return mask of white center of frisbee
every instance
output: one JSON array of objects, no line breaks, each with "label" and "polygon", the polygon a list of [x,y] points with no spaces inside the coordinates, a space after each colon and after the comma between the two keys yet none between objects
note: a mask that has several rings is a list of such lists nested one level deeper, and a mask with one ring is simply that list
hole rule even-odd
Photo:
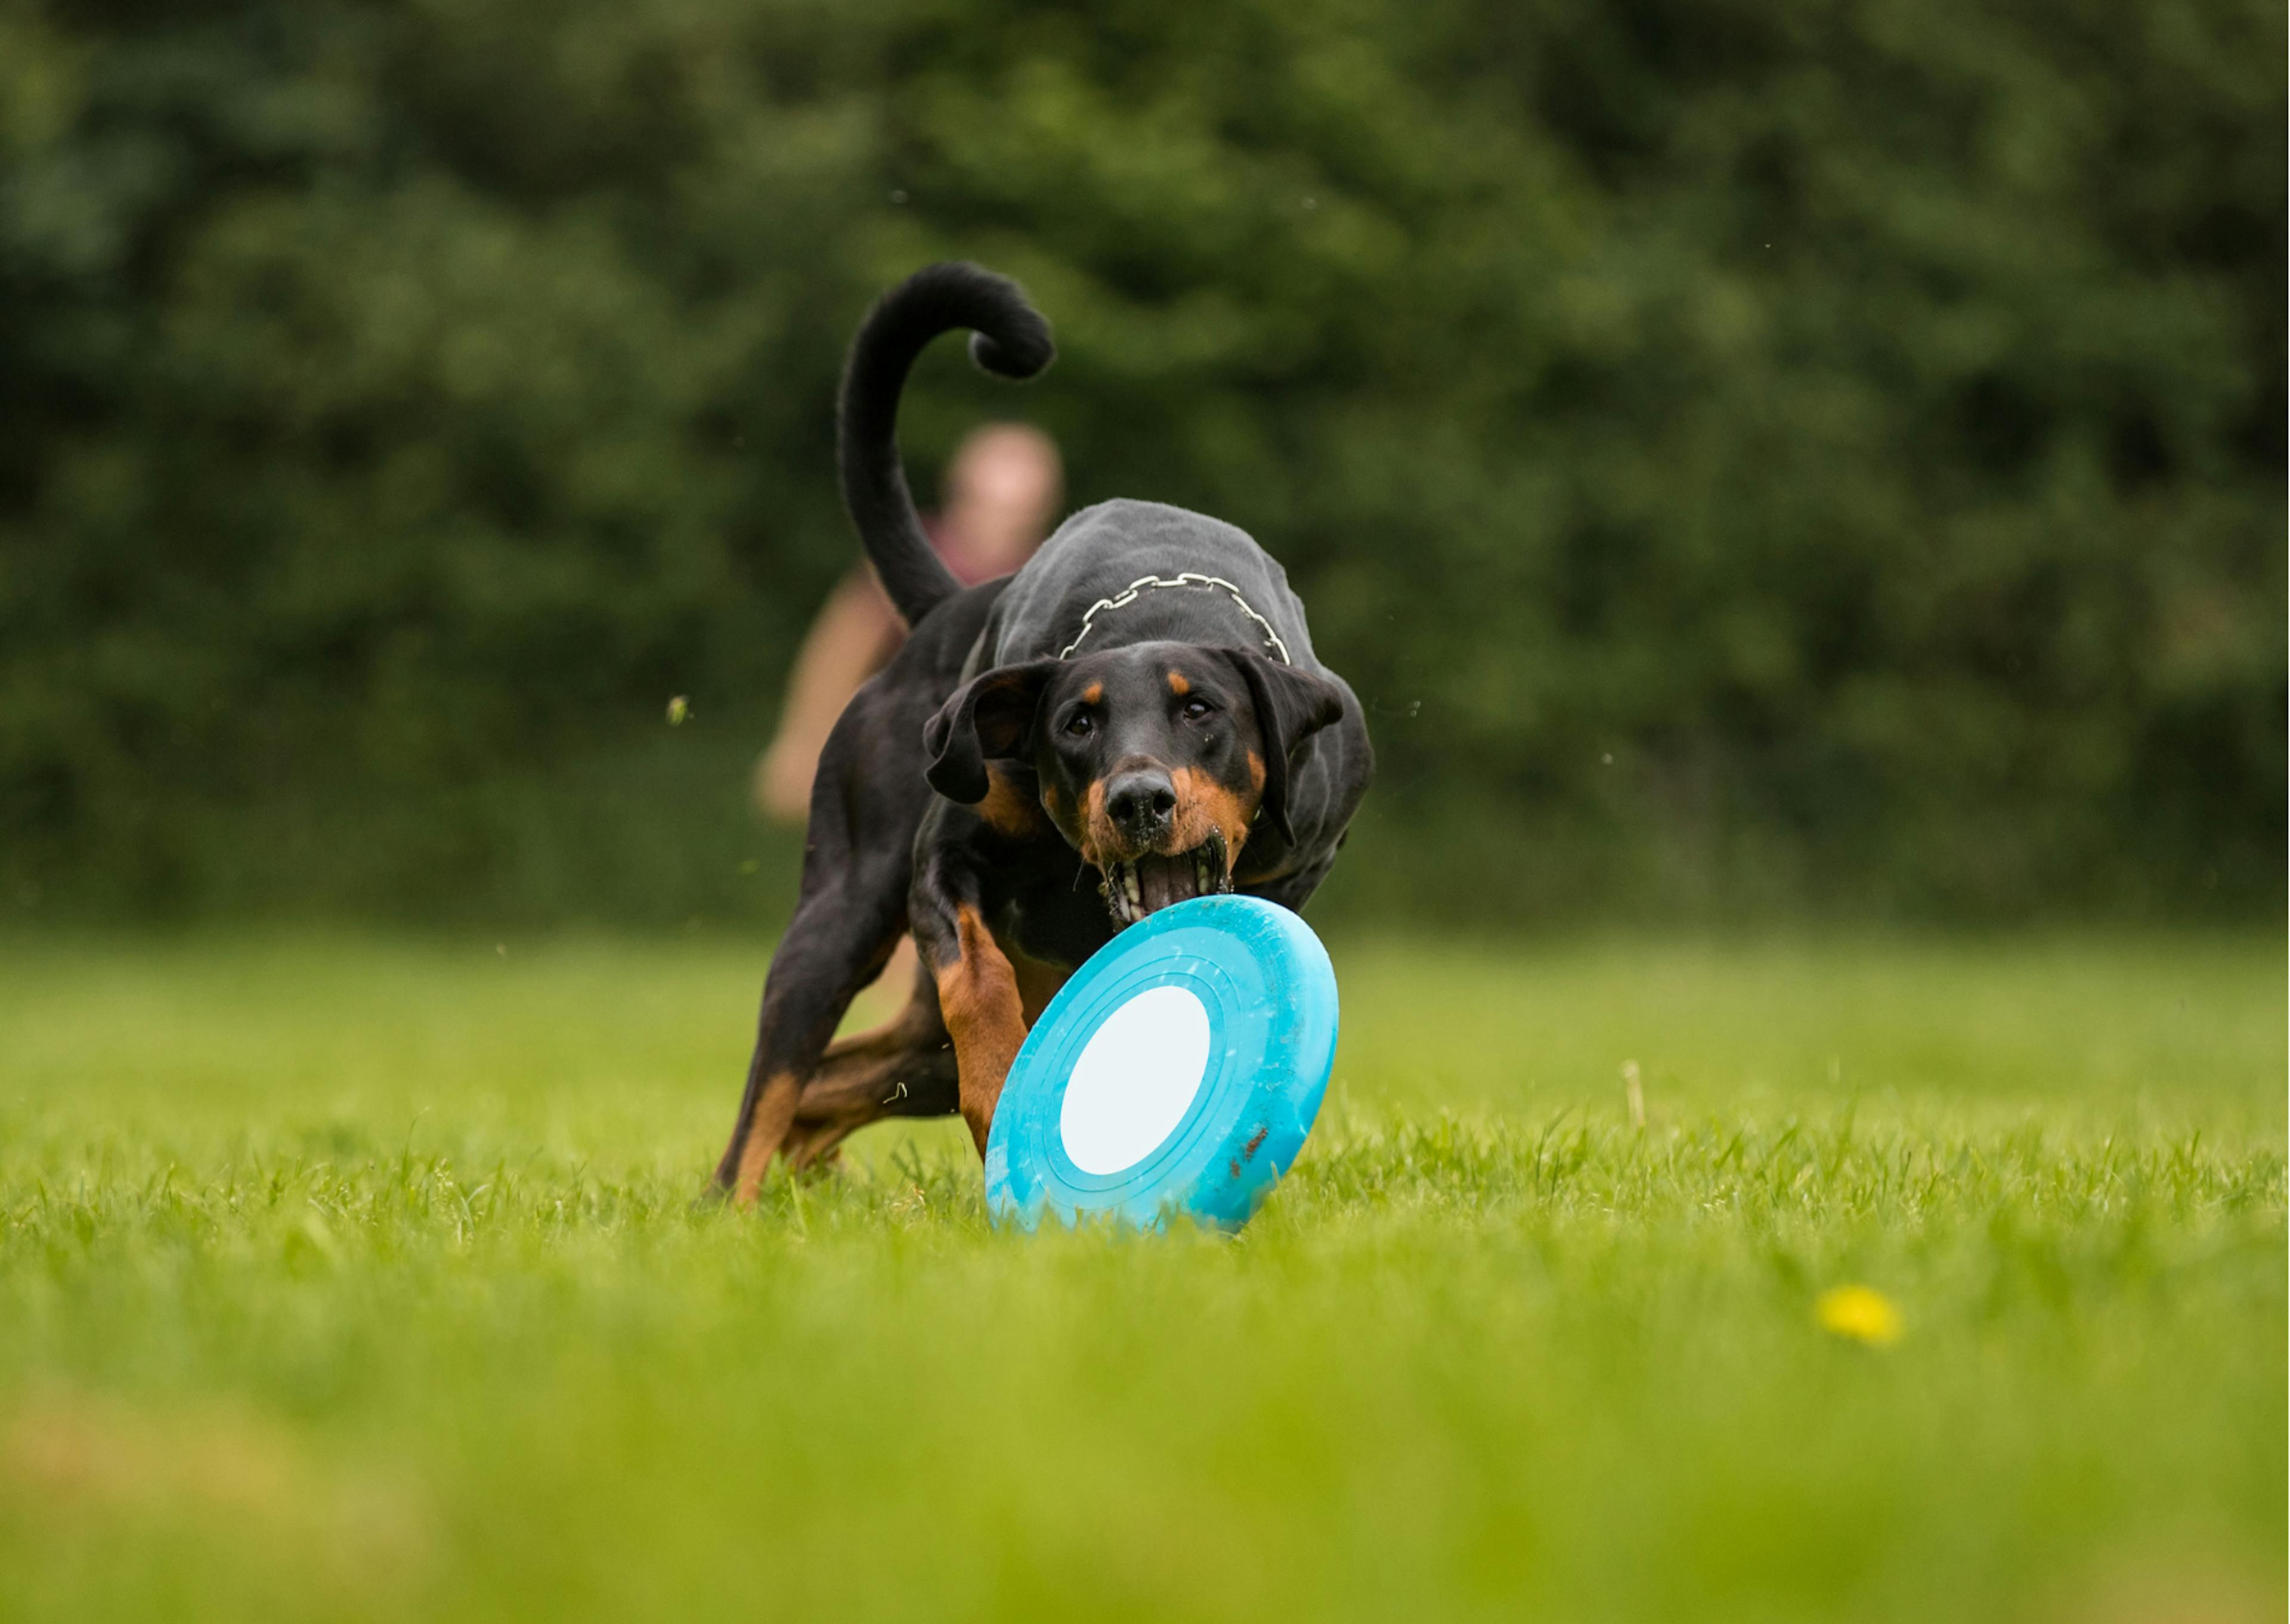
[{"label": "white center of frisbee", "polygon": [[1060,1125],[1064,1148],[1075,1165],[1089,1174],[1110,1175],[1135,1164],[1160,1145],[1182,1119],[1200,1088],[1209,1057],[1210,1023],[1206,1010],[1197,995],[1179,985],[1164,985],[1143,991],[1115,1011],[1092,1035],[1074,1066],[1064,1096]]}]

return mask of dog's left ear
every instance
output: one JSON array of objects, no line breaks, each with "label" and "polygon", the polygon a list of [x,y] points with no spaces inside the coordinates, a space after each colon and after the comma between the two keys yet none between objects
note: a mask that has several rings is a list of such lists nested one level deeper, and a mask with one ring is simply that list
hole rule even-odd
[{"label": "dog's left ear", "polygon": [[948,799],[969,805],[984,800],[991,789],[986,764],[989,759],[1017,757],[1027,752],[1043,687],[1059,662],[1045,659],[986,671],[957,692],[925,725],[925,744],[931,759],[925,774],[932,788]]},{"label": "dog's left ear", "polygon": [[1249,690],[1264,749],[1265,779],[1261,803],[1261,812],[1285,842],[1293,844],[1294,836],[1287,815],[1290,758],[1313,733],[1342,719],[1343,692],[1325,676],[1296,668],[1251,651],[1225,650],[1224,654],[1236,666]]}]

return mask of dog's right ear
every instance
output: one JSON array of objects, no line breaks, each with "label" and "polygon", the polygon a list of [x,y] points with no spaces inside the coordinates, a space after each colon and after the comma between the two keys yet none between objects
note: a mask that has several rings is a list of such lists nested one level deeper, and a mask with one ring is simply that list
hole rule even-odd
[{"label": "dog's right ear", "polygon": [[991,789],[986,764],[989,759],[1018,757],[1027,753],[1043,688],[1060,662],[1045,658],[985,672],[957,691],[925,724],[925,744],[931,759],[925,776],[933,789],[951,801],[971,805],[984,800]]}]

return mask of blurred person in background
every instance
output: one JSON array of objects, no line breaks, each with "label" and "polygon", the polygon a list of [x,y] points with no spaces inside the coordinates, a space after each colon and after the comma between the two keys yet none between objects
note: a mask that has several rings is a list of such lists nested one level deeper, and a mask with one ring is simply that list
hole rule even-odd
[{"label": "blurred person in background", "polygon": [[[805,820],[817,759],[837,719],[861,684],[887,663],[909,633],[869,566],[861,564],[838,583],[805,638],[789,676],[778,732],[757,765],[753,788],[758,809],[773,820],[800,825]],[[1013,572],[1042,545],[1062,503],[1062,467],[1058,449],[1046,434],[1028,425],[1005,422],[982,426],[963,439],[941,477],[941,508],[924,523],[933,546],[957,579],[966,587]]]}]

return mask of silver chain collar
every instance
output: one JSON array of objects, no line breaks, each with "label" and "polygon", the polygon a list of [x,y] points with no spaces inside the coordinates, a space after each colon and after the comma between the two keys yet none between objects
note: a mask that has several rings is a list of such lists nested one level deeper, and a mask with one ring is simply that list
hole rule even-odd
[{"label": "silver chain collar", "polygon": [[1261,630],[1268,644],[1285,664],[1294,664],[1285,644],[1266,618],[1253,608],[1233,583],[1221,578],[1189,572],[1166,578],[1149,575],[1136,580],[1117,596],[1100,599],[1085,612],[1077,636],[1056,655],[1061,661],[1070,657],[1088,636],[1099,612],[1126,607],[1144,593],[1157,589],[1186,587],[1221,588]]}]

